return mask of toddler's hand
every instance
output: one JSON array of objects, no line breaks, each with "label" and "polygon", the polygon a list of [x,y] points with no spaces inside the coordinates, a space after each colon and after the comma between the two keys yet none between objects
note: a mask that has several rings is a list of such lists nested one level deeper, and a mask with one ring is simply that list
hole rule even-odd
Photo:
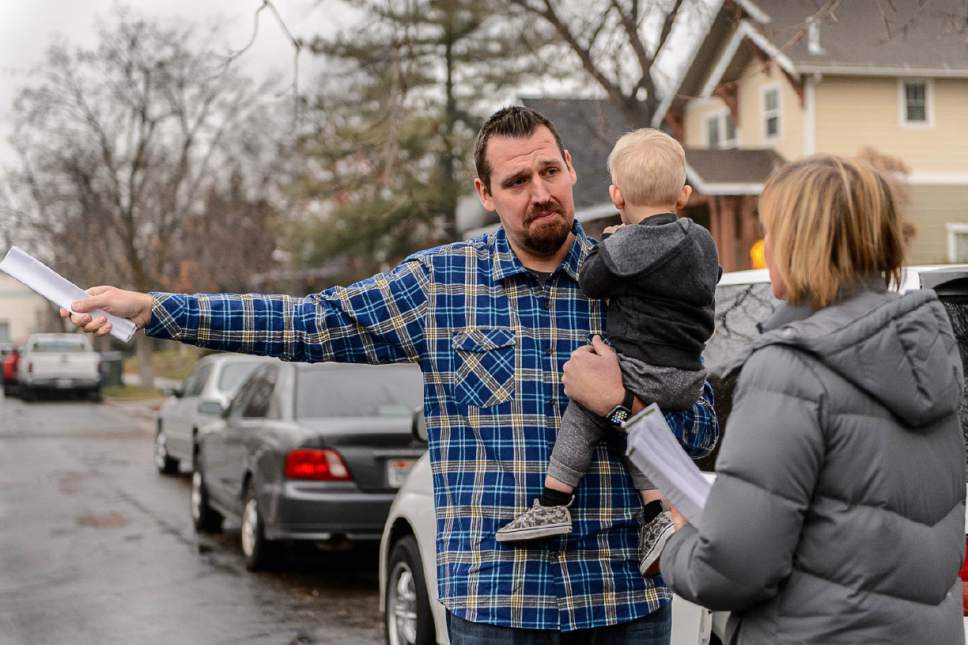
[{"label": "toddler's hand", "polygon": [[603,234],[611,234],[615,232],[621,228],[625,226],[625,224],[619,224],[613,225],[607,227],[603,230]]}]

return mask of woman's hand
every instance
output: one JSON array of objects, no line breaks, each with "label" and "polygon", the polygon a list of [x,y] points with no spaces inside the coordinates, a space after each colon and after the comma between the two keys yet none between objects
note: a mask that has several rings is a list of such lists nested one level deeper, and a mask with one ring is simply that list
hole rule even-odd
[{"label": "woman's hand", "polygon": [[576,350],[565,364],[563,371],[563,380],[566,395],[593,413],[604,416],[623,401],[625,392],[617,354],[597,335],[592,338],[592,345],[585,346]]}]

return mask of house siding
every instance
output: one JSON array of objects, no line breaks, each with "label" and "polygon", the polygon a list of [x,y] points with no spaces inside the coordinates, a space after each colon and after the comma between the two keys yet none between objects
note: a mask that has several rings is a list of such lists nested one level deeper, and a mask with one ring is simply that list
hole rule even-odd
[{"label": "house siding", "polygon": [[816,151],[847,156],[855,155],[867,145],[882,153],[899,157],[916,173],[968,173],[968,79],[933,79],[933,126],[902,126],[899,84],[898,78],[860,77],[825,77],[816,84]]},{"label": "house siding", "polygon": [[[746,66],[741,76],[738,89],[739,125],[742,147],[757,148],[774,148],[785,160],[793,160],[802,157],[804,153],[804,108],[799,95],[790,81],[776,64],[753,58]],[[768,140],[764,139],[763,116],[763,89],[768,86],[776,86],[780,91],[781,115],[781,129],[779,138]]]},{"label": "house siding", "polygon": [[[799,95],[791,83],[776,65],[753,59],[745,68],[740,78],[737,93],[738,120],[737,125],[737,148],[773,148],[788,161],[804,155],[804,128],[805,124],[804,109]],[[685,146],[707,148],[705,119],[726,109],[726,103],[716,97],[705,99],[696,99],[687,103],[685,111]],[[776,86],[780,92],[781,118],[780,136],[770,140],[764,139],[762,91],[769,86]]]},{"label": "house siding", "polygon": [[0,276],[0,323],[6,323],[0,326],[6,328],[10,340],[18,340],[32,333],[51,330],[51,322],[54,317],[52,305],[16,280],[7,276]]},{"label": "house siding", "polygon": [[947,234],[946,223],[968,223],[968,185],[914,185],[909,187],[910,200],[906,210],[906,215],[917,227],[918,231],[908,250],[907,263],[912,264],[948,263]]}]

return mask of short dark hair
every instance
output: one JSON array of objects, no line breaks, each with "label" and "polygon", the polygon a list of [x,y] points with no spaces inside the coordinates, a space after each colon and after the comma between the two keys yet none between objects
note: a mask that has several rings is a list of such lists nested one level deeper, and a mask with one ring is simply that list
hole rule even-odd
[{"label": "short dark hair", "polygon": [[552,133],[564,160],[565,150],[558,131],[551,121],[533,109],[523,106],[510,106],[501,109],[490,116],[480,129],[475,143],[474,158],[478,177],[487,189],[490,191],[491,169],[486,159],[486,149],[490,136],[498,136],[514,138],[526,138],[532,136],[538,127],[544,126]]}]

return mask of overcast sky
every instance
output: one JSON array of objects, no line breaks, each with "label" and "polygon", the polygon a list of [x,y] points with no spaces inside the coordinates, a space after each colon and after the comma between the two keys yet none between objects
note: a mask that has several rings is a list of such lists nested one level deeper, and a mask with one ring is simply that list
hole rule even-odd
[{"label": "overcast sky", "polygon": [[[97,19],[108,20],[119,2],[115,0],[0,0],[0,164],[9,164],[14,155],[6,141],[9,134],[12,103],[20,87],[30,82],[30,70],[42,62],[47,48],[54,42],[87,47],[95,45]],[[262,4],[262,0],[130,0],[122,3],[146,18],[179,18],[195,21],[218,19],[224,26],[225,50],[240,49],[252,35],[254,13]],[[260,14],[259,32],[255,43],[237,63],[249,75],[257,79],[271,73],[291,79],[293,54],[292,47],[269,10]],[[352,18],[338,2],[323,0],[273,0],[290,30],[298,37],[309,38],[316,34],[334,31],[351,23]],[[304,85],[313,73],[314,58],[304,52],[300,59],[300,83]]]}]

